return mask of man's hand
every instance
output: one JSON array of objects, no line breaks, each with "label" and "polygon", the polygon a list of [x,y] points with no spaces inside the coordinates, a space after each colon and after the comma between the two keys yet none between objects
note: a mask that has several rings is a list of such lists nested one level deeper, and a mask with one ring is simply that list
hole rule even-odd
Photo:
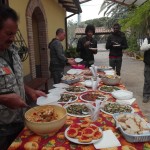
[{"label": "man's hand", "polygon": [[8,94],[0,95],[0,99],[1,99],[0,103],[3,105],[4,105],[9,108],[14,109],[20,108],[27,107],[27,105],[20,96],[15,93],[10,93],[12,94]]},{"label": "man's hand", "polygon": [[28,93],[29,95],[32,99],[33,100],[37,100],[38,97],[42,96],[47,97],[47,95],[43,92],[39,90],[34,90],[30,93]]},{"label": "man's hand", "polygon": [[68,63],[71,65],[75,65],[76,63],[74,59],[75,58],[66,58],[68,59]]},{"label": "man's hand", "polygon": [[84,47],[89,47],[91,43],[90,41],[86,41],[84,44]]},{"label": "man's hand", "polygon": [[37,100],[38,97],[42,96],[46,97],[47,95],[43,92],[39,90],[35,90],[31,88],[26,85],[25,86],[25,91],[28,96],[33,100]]}]

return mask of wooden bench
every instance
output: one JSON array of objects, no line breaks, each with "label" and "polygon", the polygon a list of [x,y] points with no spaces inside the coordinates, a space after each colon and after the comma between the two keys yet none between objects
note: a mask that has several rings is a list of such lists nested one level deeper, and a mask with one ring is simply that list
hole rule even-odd
[{"label": "wooden bench", "polygon": [[48,82],[49,78],[35,78],[30,81],[31,82],[26,83],[28,86],[32,88],[38,90],[36,89],[40,89],[43,85],[45,89],[44,88],[45,93],[48,93]]}]

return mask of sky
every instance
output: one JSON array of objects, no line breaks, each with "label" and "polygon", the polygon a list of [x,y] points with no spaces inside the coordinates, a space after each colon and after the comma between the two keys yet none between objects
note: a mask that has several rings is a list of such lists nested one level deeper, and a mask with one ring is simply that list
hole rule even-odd
[{"label": "sky", "polygon": [[[97,18],[103,17],[103,13],[98,14],[102,3],[103,3],[103,0],[91,0],[91,1],[84,3],[80,5],[82,10],[81,17],[81,21],[84,21]],[[73,22],[77,22],[78,16],[79,15],[75,15],[69,18],[68,19],[68,20],[72,20]],[[71,13],[67,13],[67,17],[69,15],[71,15]]]}]

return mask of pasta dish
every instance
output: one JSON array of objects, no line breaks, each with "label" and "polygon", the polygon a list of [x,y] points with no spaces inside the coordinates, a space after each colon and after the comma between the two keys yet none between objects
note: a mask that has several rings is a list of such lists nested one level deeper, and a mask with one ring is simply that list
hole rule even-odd
[{"label": "pasta dish", "polygon": [[57,120],[58,119],[58,115],[56,114],[53,107],[50,107],[46,108],[40,109],[34,112],[28,116],[26,117],[28,121],[37,122],[51,122],[49,121]]}]

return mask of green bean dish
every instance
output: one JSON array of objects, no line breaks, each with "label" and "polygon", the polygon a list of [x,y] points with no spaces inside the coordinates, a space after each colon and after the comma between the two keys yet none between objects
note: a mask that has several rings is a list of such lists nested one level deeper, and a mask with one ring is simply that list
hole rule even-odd
[{"label": "green bean dish", "polygon": [[132,108],[128,105],[122,105],[118,103],[107,103],[109,104],[105,104],[103,110],[108,113],[112,114],[116,113],[129,112],[129,113],[132,112]]}]

